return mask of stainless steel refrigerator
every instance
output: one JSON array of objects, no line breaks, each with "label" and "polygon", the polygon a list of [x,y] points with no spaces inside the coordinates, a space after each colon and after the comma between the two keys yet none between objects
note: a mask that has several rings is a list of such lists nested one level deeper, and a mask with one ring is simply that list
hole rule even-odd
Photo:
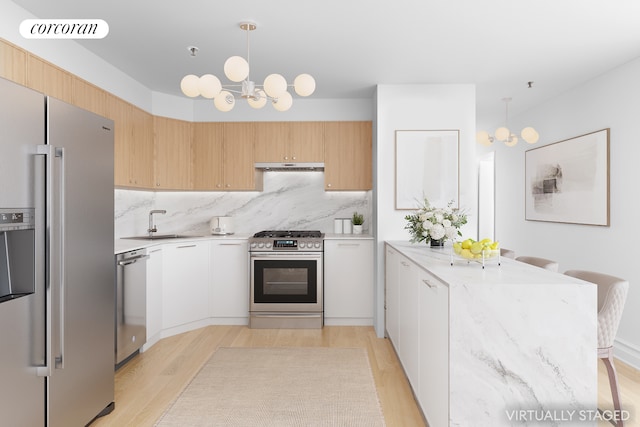
[{"label": "stainless steel refrigerator", "polygon": [[0,424],[10,426],[37,426],[66,427],[83,426],[114,409],[114,334],[115,312],[114,261],[113,122],[104,118],[0,78]]}]

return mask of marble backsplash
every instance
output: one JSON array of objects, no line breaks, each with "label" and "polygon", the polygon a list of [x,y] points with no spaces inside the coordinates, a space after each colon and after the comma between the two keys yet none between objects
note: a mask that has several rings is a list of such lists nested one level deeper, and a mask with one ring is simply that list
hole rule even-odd
[{"label": "marble backsplash", "polygon": [[355,210],[365,215],[364,229],[368,231],[372,215],[371,191],[324,192],[324,172],[281,171],[264,173],[263,192],[156,192],[115,189],[115,238],[147,234],[149,211],[155,209],[164,209],[168,213],[154,215],[154,221],[160,234],[177,233],[200,235],[210,234],[208,221],[215,216],[233,216],[236,234],[252,234],[260,230],[277,229],[313,229],[332,234],[334,218],[350,218]]}]

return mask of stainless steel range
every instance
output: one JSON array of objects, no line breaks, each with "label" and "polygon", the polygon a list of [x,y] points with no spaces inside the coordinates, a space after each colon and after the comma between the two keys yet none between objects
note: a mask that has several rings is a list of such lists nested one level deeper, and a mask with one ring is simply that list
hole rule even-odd
[{"label": "stainless steel range", "polygon": [[323,243],[324,234],[319,231],[270,230],[257,233],[249,240],[250,268],[250,328],[323,328]]}]

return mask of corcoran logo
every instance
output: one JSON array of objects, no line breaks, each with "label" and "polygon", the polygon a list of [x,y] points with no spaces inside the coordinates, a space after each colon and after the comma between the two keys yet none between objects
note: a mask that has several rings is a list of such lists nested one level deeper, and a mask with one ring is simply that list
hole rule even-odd
[{"label": "corcoran logo", "polygon": [[21,22],[19,29],[20,33],[24,38],[33,39],[100,39],[106,37],[109,31],[109,26],[104,20],[98,19],[27,19]]}]

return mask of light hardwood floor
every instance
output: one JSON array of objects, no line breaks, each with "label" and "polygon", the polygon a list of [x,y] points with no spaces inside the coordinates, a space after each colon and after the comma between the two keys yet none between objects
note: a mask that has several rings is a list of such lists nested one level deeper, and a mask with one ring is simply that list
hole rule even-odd
[{"label": "light hardwood floor", "polygon": [[105,417],[97,419],[91,427],[114,426],[152,426],[218,347],[269,347],[273,346],[320,347],[361,347],[367,349],[373,375],[387,426],[424,426],[423,418],[416,404],[404,373],[388,340],[377,338],[372,327],[325,327],[321,329],[250,329],[244,326],[211,326],[163,339],[146,352],[137,356],[116,372],[115,391],[115,411]]},{"label": "light hardwood floor", "polygon": [[[425,425],[403,371],[388,340],[377,338],[372,327],[325,327],[319,330],[261,329],[249,329],[244,326],[211,326],[161,340],[148,351],[135,357],[116,373],[115,388],[116,409],[113,413],[94,422],[91,427],[118,426],[152,426],[218,347],[268,347],[272,346],[329,347],[362,347],[367,349],[376,385],[386,422],[389,427],[400,426],[420,427]],[[632,419],[624,425],[630,427],[640,427],[640,413],[636,414],[635,402],[640,402],[640,373],[620,362],[616,363],[622,391],[622,407],[631,411]],[[612,409],[611,398],[605,371],[599,361],[599,408]],[[604,421],[598,426],[611,426]]]}]

